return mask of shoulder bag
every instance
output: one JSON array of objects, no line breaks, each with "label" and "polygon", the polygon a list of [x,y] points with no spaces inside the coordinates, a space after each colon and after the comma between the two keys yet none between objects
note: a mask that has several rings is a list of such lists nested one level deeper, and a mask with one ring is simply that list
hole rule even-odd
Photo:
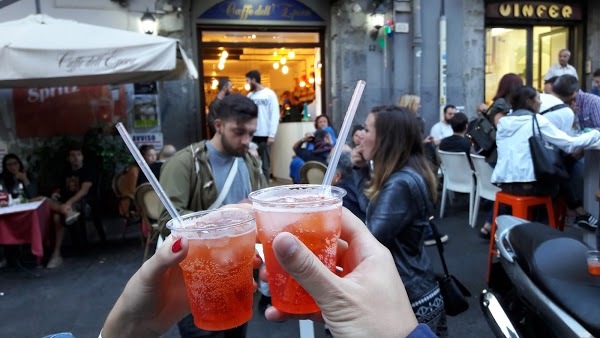
[{"label": "shoulder bag", "polygon": [[[410,170],[406,170],[416,183],[420,193],[412,192],[413,196],[419,205],[429,215],[429,224],[433,232],[436,241],[436,245],[444,273],[436,276],[444,302],[444,308],[447,315],[451,316],[455,316],[467,310],[469,306],[467,299],[471,294],[467,288],[454,276],[449,273],[443,252],[444,250],[437,227],[433,221],[433,207],[426,194],[422,190],[420,182],[417,178],[415,173]],[[424,208],[419,201],[426,201],[426,205]],[[411,186],[411,190],[415,189]]]},{"label": "shoulder bag", "polygon": [[[532,125],[533,135],[528,139],[536,180],[541,181],[546,181],[561,178],[568,178],[569,176],[564,166],[560,150],[558,148],[544,140],[535,114],[532,115]],[[536,125],[537,127],[537,135],[536,132]]]}]

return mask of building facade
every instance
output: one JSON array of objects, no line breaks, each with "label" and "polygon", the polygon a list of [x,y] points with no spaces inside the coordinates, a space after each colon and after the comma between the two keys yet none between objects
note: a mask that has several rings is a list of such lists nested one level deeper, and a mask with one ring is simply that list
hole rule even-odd
[{"label": "building facade", "polygon": [[[507,72],[517,73],[529,84],[540,88],[547,68],[558,61],[558,50],[568,47],[572,53],[570,63],[577,69],[583,89],[589,89],[593,70],[600,67],[600,2],[592,0],[561,1],[429,0],[206,0],[121,1],[122,5],[107,1],[88,1],[91,5],[82,6],[79,1],[57,0],[43,10],[46,14],[124,29],[138,30],[137,21],[146,7],[153,9],[163,29],[160,34],[179,38],[197,63],[201,76],[200,82],[187,80],[160,83],[159,100],[164,141],[180,147],[206,136],[205,118],[206,108],[215,94],[215,80],[223,76],[231,77],[235,90],[245,94],[244,73],[251,69],[258,69],[265,75],[264,80],[280,96],[282,107],[293,97],[308,103],[312,114],[327,113],[338,131],[357,82],[365,79],[367,84],[355,120],[362,123],[371,107],[382,104],[393,104],[404,93],[415,93],[421,97],[421,113],[429,127],[440,119],[440,107],[446,104],[460,106],[472,118],[476,105],[492,98],[499,78]],[[21,0],[0,9],[0,21],[13,20],[32,13],[34,0]],[[0,138],[10,138],[9,132],[0,132]],[[3,109],[10,114],[10,103]]]}]

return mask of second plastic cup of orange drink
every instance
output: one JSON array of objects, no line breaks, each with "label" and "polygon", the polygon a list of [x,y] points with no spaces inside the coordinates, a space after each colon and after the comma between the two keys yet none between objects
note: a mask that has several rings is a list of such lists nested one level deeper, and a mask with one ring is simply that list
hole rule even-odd
[{"label": "second plastic cup of orange drink", "polygon": [[180,264],[183,274],[191,310],[196,326],[204,330],[215,331],[230,329],[246,323],[252,316],[253,295],[254,291],[253,278],[253,258],[255,254],[256,228],[252,211],[239,208],[225,208],[209,211],[203,211],[182,216],[183,225],[171,220],[166,224],[175,238],[184,237],[188,239],[189,249],[186,257]]},{"label": "second plastic cup of orange drink", "polygon": [[255,214],[259,239],[263,244],[265,260],[272,303],[274,307],[283,312],[295,314],[305,314],[318,312],[319,308],[313,299],[280,265],[274,255],[272,247],[272,243],[276,235],[281,232],[288,232],[294,235],[310,249],[331,271],[335,272],[337,244],[341,229],[342,198],[346,193],[344,189],[329,186],[313,185],[289,185],[264,189],[251,193],[249,197],[252,202]]}]

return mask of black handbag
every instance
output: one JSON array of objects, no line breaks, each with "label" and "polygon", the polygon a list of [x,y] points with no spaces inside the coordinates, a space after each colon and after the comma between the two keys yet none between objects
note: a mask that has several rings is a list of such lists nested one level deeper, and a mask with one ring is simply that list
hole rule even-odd
[{"label": "black handbag", "polygon": [[478,153],[483,156],[487,156],[492,153],[496,146],[496,139],[495,137],[496,131],[492,123],[488,120],[486,116],[482,116],[480,119],[476,120],[472,128],[467,132],[466,136],[479,148]]},{"label": "black handbag", "polygon": [[[541,181],[547,181],[559,178],[569,178],[563,162],[561,152],[558,148],[547,142],[543,139],[537,119],[534,113],[532,116],[532,125],[533,135],[528,139],[536,180]],[[536,125],[538,133],[536,134]]]},{"label": "black handbag", "polygon": [[433,221],[433,206],[422,190],[419,180],[414,176],[417,174],[408,169],[404,170],[409,173],[414,179],[419,190],[420,194],[416,194],[413,190],[413,195],[417,202],[426,200],[426,206],[423,207],[425,213],[430,215],[429,222],[436,241],[436,245],[444,273],[436,276],[444,302],[444,308],[447,315],[451,316],[455,316],[465,311],[469,308],[467,297],[471,297],[469,290],[454,276],[449,273],[443,253],[443,245],[437,227]]}]

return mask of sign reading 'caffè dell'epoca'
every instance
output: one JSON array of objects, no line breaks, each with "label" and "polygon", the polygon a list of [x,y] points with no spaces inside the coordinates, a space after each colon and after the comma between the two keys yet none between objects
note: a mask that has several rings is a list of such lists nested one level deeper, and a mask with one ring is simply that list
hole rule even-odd
[{"label": "sign reading 'caff\u00e8 dell'epoca'", "polygon": [[575,4],[570,5],[566,4],[547,2],[515,1],[511,2],[491,3],[486,5],[486,16],[489,18],[503,18],[526,19],[564,20],[581,20],[581,8]]}]

